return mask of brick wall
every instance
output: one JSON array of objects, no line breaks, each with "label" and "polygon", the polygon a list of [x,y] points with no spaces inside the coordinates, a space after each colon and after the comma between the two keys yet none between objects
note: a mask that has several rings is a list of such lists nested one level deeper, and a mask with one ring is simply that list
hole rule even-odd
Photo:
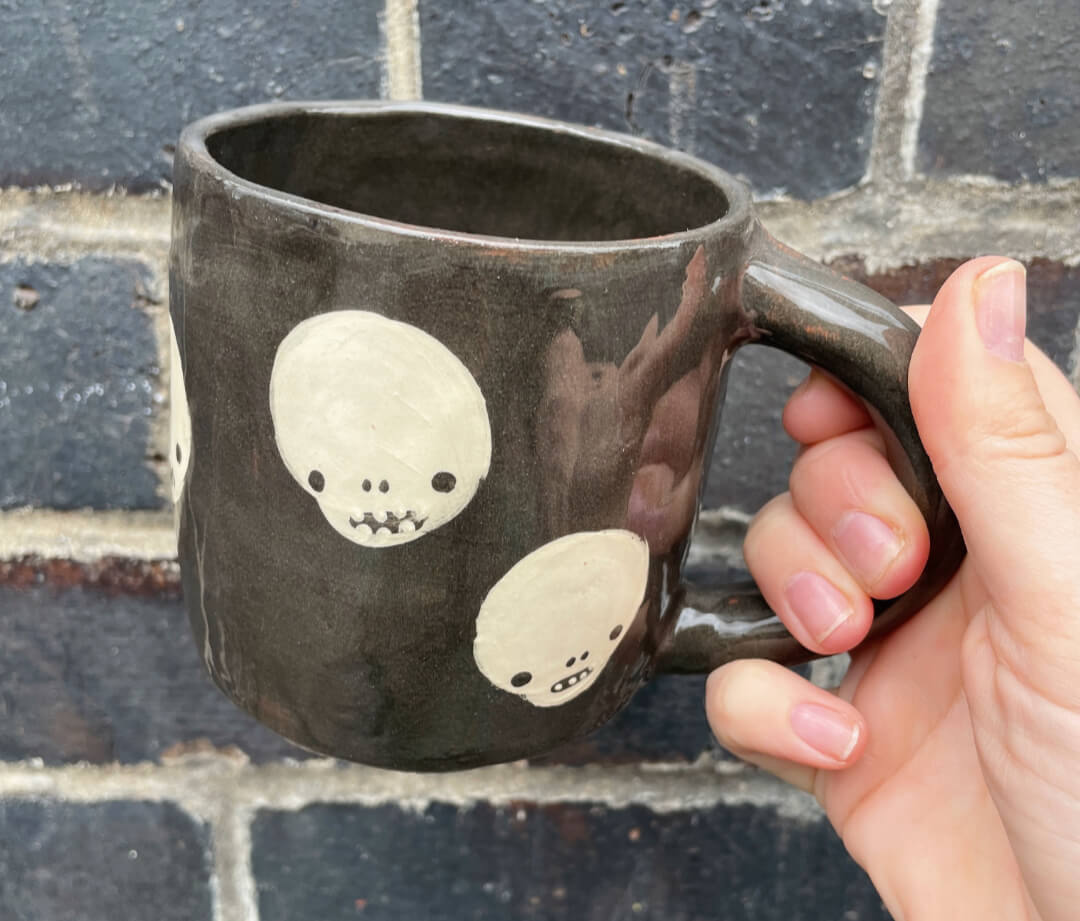
[{"label": "brick wall", "polygon": [[[163,919],[758,918],[871,921],[887,914],[812,802],[727,756],[711,741],[701,708],[702,678],[664,678],[643,691],[610,727],[537,763],[441,777],[398,775],[306,757],[231,707],[203,675],[180,607],[164,455],[168,389],[165,260],[168,245],[170,153],[181,124],[221,108],[272,98],[421,97],[520,109],[637,132],[710,158],[754,182],[766,222],[779,237],[905,303],[926,301],[959,260],[994,250],[1029,264],[1032,337],[1078,381],[1080,274],[1080,21],[1074,0],[664,0],[586,3],[581,0],[334,0],[324,4],[107,0],[94,4],[6,0],[0,42],[0,885],[0,916],[24,919]],[[780,434],[779,410],[802,367],[767,351],[739,355],[694,557],[702,565],[738,568],[740,535],[749,514],[783,485],[793,451]],[[843,664],[816,665],[816,680],[834,682]]]}]

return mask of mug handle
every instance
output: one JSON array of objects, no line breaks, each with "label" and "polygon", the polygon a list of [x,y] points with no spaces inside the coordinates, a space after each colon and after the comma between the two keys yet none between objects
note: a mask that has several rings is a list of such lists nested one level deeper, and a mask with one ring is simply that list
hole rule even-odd
[{"label": "mug handle", "polygon": [[[758,226],[740,277],[740,298],[748,330],[747,341],[778,348],[826,371],[863,401],[886,440],[888,460],[926,520],[930,538],[929,561],[919,579],[908,591],[893,600],[875,601],[870,638],[888,631],[915,613],[945,586],[966,552],[958,523],[944,498],[917,431],[908,400],[907,371],[919,328],[908,316],[879,294],[785,247]],[[684,673],[706,672],[737,658],[764,658],[790,665],[820,657],[800,644],[774,614],[752,581],[708,589],[683,581],[672,594],[663,622],[670,625],[657,653],[657,671]]]}]

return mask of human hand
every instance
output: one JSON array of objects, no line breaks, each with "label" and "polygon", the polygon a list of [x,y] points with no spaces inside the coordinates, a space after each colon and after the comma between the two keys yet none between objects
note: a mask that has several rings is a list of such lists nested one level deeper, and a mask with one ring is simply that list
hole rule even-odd
[{"label": "human hand", "polygon": [[[711,727],[724,746],[816,796],[854,859],[867,871],[896,921],[972,918],[1074,920],[1080,908],[1080,605],[1080,397],[1050,360],[1024,339],[1024,275],[1018,263],[987,256],[962,265],[946,282],[931,308],[911,362],[908,390],[920,435],[965,536],[969,554],[951,583],[916,616],[887,636],[854,651],[851,668],[834,696],[772,662],[741,661],[720,668],[708,679],[706,708]],[[883,444],[861,404],[816,371],[788,402],[783,423],[803,447],[791,474],[790,491],[765,507],[752,523],[745,544],[746,562],[770,605],[804,646],[824,655],[851,649],[867,634],[874,598],[892,598],[913,584],[928,557],[927,527],[884,459]]]}]

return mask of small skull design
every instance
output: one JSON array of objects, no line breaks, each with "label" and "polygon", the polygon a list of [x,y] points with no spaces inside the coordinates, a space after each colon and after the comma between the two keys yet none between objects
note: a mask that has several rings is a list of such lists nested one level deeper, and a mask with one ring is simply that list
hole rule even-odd
[{"label": "small skull design", "polygon": [[431,335],[411,325],[365,311],[345,310],[317,315],[301,322],[284,338],[277,351],[270,382],[270,405],[278,451],[293,478],[316,501],[329,524],[341,535],[359,545],[375,548],[396,546],[417,539],[455,518],[473,498],[490,465],[491,435],[485,400],[476,382],[462,362]]},{"label": "small skull design", "polygon": [[570,534],[540,547],[513,566],[488,593],[478,615],[473,651],[479,669],[492,684],[539,707],[554,707],[572,700],[592,686],[637,615],[645,597],[649,564],[649,547],[639,536],[623,529]]},{"label": "small skull design", "polygon": [[181,360],[175,333],[170,322],[170,364],[169,369],[170,391],[170,442],[168,455],[172,474],[172,498],[174,503],[178,503],[184,489],[185,481],[191,458],[192,442],[192,429]]}]

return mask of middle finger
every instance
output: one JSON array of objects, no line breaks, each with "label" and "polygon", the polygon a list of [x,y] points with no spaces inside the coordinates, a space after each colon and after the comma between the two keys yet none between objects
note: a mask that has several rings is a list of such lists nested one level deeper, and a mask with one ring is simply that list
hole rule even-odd
[{"label": "middle finger", "polygon": [[885,458],[880,435],[872,429],[863,429],[811,446],[800,455],[793,468],[789,484],[794,506],[868,594],[879,599],[895,597],[910,587],[922,571],[929,552],[929,534],[924,519]]}]

